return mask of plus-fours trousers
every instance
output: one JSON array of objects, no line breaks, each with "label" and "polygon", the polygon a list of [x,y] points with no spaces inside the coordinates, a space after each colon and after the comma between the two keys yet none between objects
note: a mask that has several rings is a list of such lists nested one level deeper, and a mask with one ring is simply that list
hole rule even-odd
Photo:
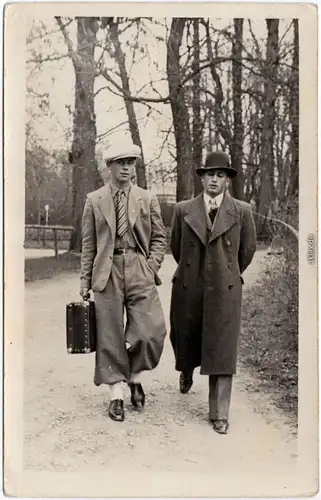
[{"label": "plus-fours trousers", "polygon": [[[166,330],[163,312],[155,282],[155,276],[145,257],[140,253],[133,252],[120,255],[114,255],[111,273],[104,291],[94,293],[97,328],[97,339],[96,360],[94,380],[95,385],[107,384],[112,385],[118,382],[129,381],[132,374],[155,368],[159,362],[163,349]],[[126,342],[130,343],[130,348],[126,350]]]}]

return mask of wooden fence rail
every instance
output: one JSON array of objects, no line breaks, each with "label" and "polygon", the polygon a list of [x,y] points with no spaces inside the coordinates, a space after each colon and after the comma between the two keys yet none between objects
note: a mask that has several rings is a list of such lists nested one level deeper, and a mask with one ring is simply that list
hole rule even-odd
[{"label": "wooden fence rail", "polygon": [[[45,248],[47,232],[53,232],[53,238],[47,238],[54,241],[54,245],[55,257],[57,260],[59,257],[59,251],[58,244],[59,240],[58,236],[58,232],[67,232],[69,239],[71,234],[74,229],[73,226],[55,225],[49,225],[29,224],[25,224],[25,230],[26,238],[27,240],[28,230],[35,230],[37,234],[36,238],[39,243],[42,237],[43,246]],[[28,238],[31,239],[33,238]]]}]

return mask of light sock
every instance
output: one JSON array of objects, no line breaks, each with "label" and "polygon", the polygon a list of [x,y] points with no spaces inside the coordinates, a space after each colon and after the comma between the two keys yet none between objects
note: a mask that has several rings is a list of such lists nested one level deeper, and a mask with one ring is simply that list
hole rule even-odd
[{"label": "light sock", "polygon": [[141,372],[137,373],[132,373],[131,376],[130,382],[136,384],[141,383]]},{"label": "light sock", "polygon": [[123,383],[119,382],[109,386],[110,392],[110,398],[111,400],[120,399],[124,400],[122,384]]}]

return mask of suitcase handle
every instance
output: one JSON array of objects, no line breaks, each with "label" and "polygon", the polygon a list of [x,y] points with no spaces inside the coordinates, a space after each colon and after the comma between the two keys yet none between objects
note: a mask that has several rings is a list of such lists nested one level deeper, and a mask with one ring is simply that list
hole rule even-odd
[{"label": "suitcase handle", "polygon": [[90,292],[89,290],[91,289],[87,288],[88,292],[87,290],[86,298],[84,298],[82,294],[82,290],[79,292],[81,292],[80,295],[83,302],[89,302],[90,300]]},{"label": "suitcase handle", "polygon": [[85,303],[89,303],[90,299],[90,294],[88,291],[88,295],[87,293],[86,298],[84,298],[81,296],[83,302]]}]

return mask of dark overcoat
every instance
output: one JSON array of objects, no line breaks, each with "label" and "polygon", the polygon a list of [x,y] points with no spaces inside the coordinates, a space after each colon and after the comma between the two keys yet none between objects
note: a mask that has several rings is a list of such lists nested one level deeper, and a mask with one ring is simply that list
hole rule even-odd
[{"label": "dark overcoat", "polygon": [[256,248],[256,234],[251,205],[233,198],[226,192],[212,227],[205,210],[203,192],[194,199],[177,203],[175,207],[171,231],[171,249],[178,266],[173,277],[170,318],[171,326],[170,338],[173,347],[178,371],[187,371],[200,365],[200,373],[206,375],[232,374],[236,372],[237,351],[241,322],[242,274],[253,258]]}]

